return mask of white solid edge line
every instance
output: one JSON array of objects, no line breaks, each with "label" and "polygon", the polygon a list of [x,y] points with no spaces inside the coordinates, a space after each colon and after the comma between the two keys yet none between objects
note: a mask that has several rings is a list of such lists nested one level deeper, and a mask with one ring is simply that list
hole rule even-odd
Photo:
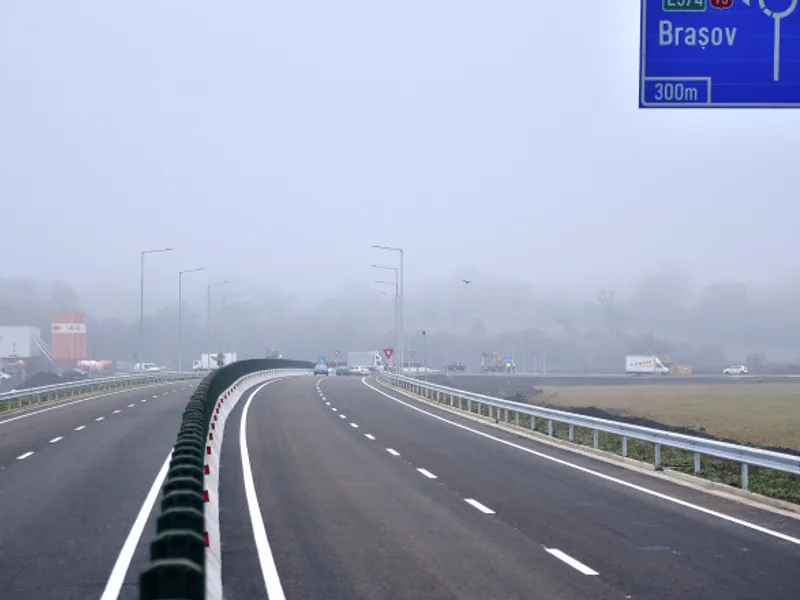
[{"label": "white solid edge line", "polygon": [[544,547],[545,551],[546,551],[563,562],[585,575],[594,576],[599,575],[599,573],[577,560],[563,552],[561,550]]},{"label": "white solid edge line", "polygon": [[17,460],[23,460],[33,455],[34,453],[35,452],[29,451],[17,457]]},{"label": "white solid edge line", "polygon": [[497,513],[476,500],[471,498],[465,498],[465,502],[469,504],[480,511],[485,514],[495,514]]},{"label": "white solid edge line", "polygon": [[285,596],[271,549],[269,543],[257,495],[249,454],[247,439],[247,417],[252,400],[265,386],[271,384],[274,380],[262,384],[251,393],[243,409],[240,426],[240,451],[242,463],[243,477],[246,498],[262,575],[269,600],[285,600]]},{"label": "white solid edge line", "polygon": [[635,484],[626,481],[535,450],[472,428],[437,415],[410,404],[376,388],[366,382],[366,378],[362,378],[362,383],[367,387],[393,401],[430,417],[485,438],[555,463],[654,497],[745,527],[794,544],[800,545],[800,539],[711,509]]},{"label": "white solid edge line", "polygon": [[54,438],[49,441],[50,444],[56,443],[62,440],[63,438],[63,436],[59,436],[59,437]]},{"label": "white solid edge line", "polygon": [[429,471],[423,468],[417,468],[418,473],[419,472],[426,477],[430,479],[438,479],[436,478],[438,477]]},{"label": "white solid edge line", "polygon": [[16,421],[52,411],[97,399],[130,392],[132,390],[117,390],[115,391],[91,396],[67,402],[62,402],[49,407],[8,418],[0,421],[0,425]]},{"label": "white solid edge line", "polygon": [[171,449],[153,483],[135,520],[118,556],[100,599],[101,600],[117,600],[122,588],[124,581],[135,551],[153,508],[160,495],[162,486],[168,471],[172,454]]},{"label": "white solid edge line", "polygon": [[395,450],[391,448],[387,448],[386,451],[392,455],[394,456],[398,456],[401,454]]},{"label": "white solid edge line", "polygon": [[377,438],[371,434],[364,434],[366,438],[374,441]]}]

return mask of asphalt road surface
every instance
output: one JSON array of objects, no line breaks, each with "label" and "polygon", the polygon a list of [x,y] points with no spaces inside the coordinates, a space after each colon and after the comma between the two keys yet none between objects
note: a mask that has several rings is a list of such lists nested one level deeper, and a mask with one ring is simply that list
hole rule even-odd
[{"label": "asphalt road surface", "polygon": [[353,599],[597,599],[612,598],[795,599],[800,591],[800,521],[752,508],[519,437],[387,391],[370,379],[305,377],[277,381],[247,393],[228,421],[222,457],[220,489],[224,589],[228,600],[263,598],[268,590],[270,600]]},{"label": "asphalt road surface", "polygon": [[183,410],[197,381],[154,385],[2,414],[0,429],[0,598],[12,600],[59,600],[100,598],[116,565],[120,563],[111,587],[122,593],[110,595],[126,599],[138,598],[138,574],[147,564],[149,543],[154,531],[154,517],[148,509],[142,517],[144,535],[127,541],[141,508],[174,443]]}]

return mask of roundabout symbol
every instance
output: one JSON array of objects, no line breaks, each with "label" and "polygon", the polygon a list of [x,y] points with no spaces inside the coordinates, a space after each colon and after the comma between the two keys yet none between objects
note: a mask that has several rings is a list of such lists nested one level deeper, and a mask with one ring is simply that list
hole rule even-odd
[{"label": "roundabout symbol", "polygon": [[[797,8],[799,0],[791,0],[790,4],[785,10],[777,12],[772,10],[766,6],[768,0],[757,0],[760,8],[764,15],[774,20],[774,45],[773,68],[773,81],[780,81],[780,52],[781,20],[793,14]],[[751,6],[751,2],[755,2],[756,0],[743,0],[745,5]]]}]

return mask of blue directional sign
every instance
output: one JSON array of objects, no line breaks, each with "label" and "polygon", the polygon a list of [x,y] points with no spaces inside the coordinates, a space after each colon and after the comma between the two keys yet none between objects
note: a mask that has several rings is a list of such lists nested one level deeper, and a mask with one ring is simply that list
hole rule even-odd
[{"label": "blue directional sign", "polygon": [[800,0],[641,0],[640,94],[639,103],[641,108],[760,108],[800,107]]}]

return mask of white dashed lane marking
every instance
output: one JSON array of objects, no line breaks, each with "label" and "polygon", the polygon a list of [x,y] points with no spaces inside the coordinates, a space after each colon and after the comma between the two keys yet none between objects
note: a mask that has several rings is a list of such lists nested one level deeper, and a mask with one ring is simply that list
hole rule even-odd
[{"label": "white dashed lane marking", "polygon": [[387,448],[386,451],[392,455],[394,456],[398,456],[401,454],[395,450],[391,448]]},{"label": "white dashed lane marking", "polygon": [[364,434],[366,438],[372,440],[373,442],[376,438],[371,434]]},{"label": "white dashed lane marking", "polygon": [[487,507],[476,500],[471,498],[466,498],[465,501],[466,502],[478,510],[485,514],[495,514],[495,512]]},{"label": "white dashed lane marking", "polygon": [[17,457],[17,460],[23,460],[33,455],[35,453],[31,452],[27,452]]},{"label": "white dashed lane marking", "polygon": [[417,468],[417,471],[421,473],[424,476],[430,479],[437,479],[437,476],[432,473],[429,471],[423,468]]},{"label": "white dashed lane marking", "polygon": [[545,550],[553,556],[585,575],[595,576],[599,574],[599,573],[577,560],[563,552],[561,550],[544,547]]},{"label": "white dashed lane marking", "polygon": [[64,438],[61,436],[54,438],[49,441],[50,444],[56,443],[62,440]]}]

